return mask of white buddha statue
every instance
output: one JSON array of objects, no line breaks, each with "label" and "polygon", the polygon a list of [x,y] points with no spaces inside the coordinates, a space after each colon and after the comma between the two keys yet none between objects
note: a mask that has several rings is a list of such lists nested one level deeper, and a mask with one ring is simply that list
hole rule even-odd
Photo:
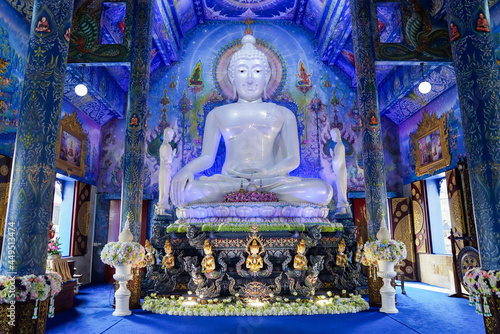
[{"label": "white buddha statue", "polygon": [[160,165],[158,185],[159,191],[159,198],[157,206],[161,211],[166,210],[170,210],[171,206],[169,202],[169,191],[172,173],[172,164],[173,158],[176,153],[176,149],[172,148],[170,143],[173,139],[175,133],[173,129],[168,126],[164,131],[163,138],[163,142],[160,148]]},{"label": "white buddha statue", "polygon": [[[206,118],[201,155],[187,164],[173,177],[171,187],[171,200],[177,206],[181,206],[199,203],[221,202],[226,194],[239,190],[242,182],[247,185],[251,179],[262,182],[263,190],[276,193],[280,201],[297,202],[307,202],[326,206],[331,200],[333,192],[331,186],[325,181],[318,179],[306,179],[288,176],[290,172],[297,168],[300,162],[299,140],[295,115],[288,108],[261,101],[271,76],[271,69],[266,55],[255,47],[255,38],[249,34],[242,38],[243,47],[232,56],[228,68],[228,78],[233,87],[234,94],[238,96],[237,102],[213,109]],[[222,136],[227,150],[221,174],[194,180],[194,174],[210,168],[215,161],[218,145]]]},{"label": "white buddha statue", "polygon": [[331,139],[335,144],[334,149],[330,149],[330,153],[332,160],[332,168],[334,173],[336,177],[335,182],[337,193],[337,198],[336,209],[337,213],[343,213],[341,214],[349,213],[349,204],[347,198],[347,173],[345,155],[345,147],[342,142],[342,139],[340,131],[337,127],[330,130]]}]

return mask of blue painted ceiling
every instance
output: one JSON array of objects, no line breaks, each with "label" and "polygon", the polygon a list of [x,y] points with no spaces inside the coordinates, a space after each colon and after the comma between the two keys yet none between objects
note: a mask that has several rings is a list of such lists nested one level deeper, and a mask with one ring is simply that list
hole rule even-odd
[{"label": "blue painted ceiling", "polygon": [[[154,0],[154,14],[151,68],[151,74],[162,68],[168,68],[178,62],[184,36],[197,25],[210,21],[244,20],[249,18],[255,21],[263,20],[286,21],[301,25],[311,32],[321,58],[325,65],[337,68],[346,73],[349,78],[348,84],[355,90],[356,82],[349,0]],[[427,62],[423,73],[434,85],[431,93],[423,97],[416,89],[422,77],[420,61],[397,62],[377,61],[377,76],[379,88],[380,111],[395,123],[399,124],[409,118],[424,105],[431,101],[455,83],[454,72],[448,61]],[[88,64],[89,77],[87,81],[92,87],[86,101],[78,101],[70,89],[79,79],[82,70],[79,64],[70,64],[65,95],[69,100],[101,125],[114,118],[123,118],[126,102],[119,104],[101,88],[104,81],[109,89],[110,77],[115,84],[114,96],[127,96],[129,67],[120,64]],[[398,2],[377,2],[377,9],[379,36],[382,43],[403,43],[409,39],[404,29],[405,24],[410,20],[431,20],[435,26],[447,23],[443,8],[434,6],[428,10],[428,16],[414,16],[417,9],[422,13],[419,1],[424,4],[427,0],[402,0]],[[106,35],[109,40],[119,38],[120,22],[116,17],[121,11],[118,7],[110,7],[106,23],[109,28]],[[93,0],[78,0],[76,6]]]}]

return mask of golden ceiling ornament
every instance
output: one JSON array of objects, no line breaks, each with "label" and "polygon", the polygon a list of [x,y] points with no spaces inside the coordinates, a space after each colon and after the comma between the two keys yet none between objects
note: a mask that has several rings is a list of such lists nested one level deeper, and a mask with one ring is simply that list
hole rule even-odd
[{"label": "golden ceiling ornament", "polygon": [[435,114],[431,114],[424,109],[424,113],[422,119],[418,124],[416,132],[409,135],[413,144],[411,148],[415,163],[415,172],[417,176],[421,176],[427,174],[433,175],[435,171],[450,165],[451,157],[449,147],[449,137],[446,114],[438,118]]},{"label": "golden ceiling ornament", "polygon": [[423,212],[422,208],[418,202],[416,201],[412,201],[413,211],[413,217],[415,233],[416,234],[420,233],[423,227],[424,221]]}]

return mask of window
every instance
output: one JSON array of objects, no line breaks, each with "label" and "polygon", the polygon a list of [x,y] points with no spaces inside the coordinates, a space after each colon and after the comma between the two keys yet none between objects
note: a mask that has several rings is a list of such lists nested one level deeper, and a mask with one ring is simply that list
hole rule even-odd
[{"label": "window", "polygon": [[71,179],[58,174],[57,174],[56,178],[52,219],[53,227],[55,231],[55,237],[58,237],[61,244],[60,248],[62,252],[61,256],[70,256],[70,250],[73,214],[73,209],[75,185],[75,181]]},{"label": "window", "polygon": [[436,177],[430,178],[426,180],[427,195],[428,199],[429,221],[432,247],[433,253],[442,254],[451,254],[451,243],[448,238],[452,224],[451,220],[447,189],[446,178],[441,174]]}]

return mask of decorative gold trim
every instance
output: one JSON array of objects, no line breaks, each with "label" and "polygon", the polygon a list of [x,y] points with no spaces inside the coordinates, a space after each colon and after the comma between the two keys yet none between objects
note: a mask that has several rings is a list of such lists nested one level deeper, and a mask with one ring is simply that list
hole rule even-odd
[{"label": "decorative gold trim", "polygon": [[413,217],[415,233],[416,235],[420,233],[423,227],[424,223],[423,211],[420,205],[417,201],[412,201],[413,211]]},{"label": "decorative gold trim", "polygon": [[[85,174],[85,156],[87,152],[87,134],[83,130],[82,124],[78,119],[76,110],[70,114],[66,114],[63,118],[60,123],[57,151],[56,167],[66,172],[69,176],[73,174],[82,178]],[[63,131],[76,138],[81,142],[79,163],[73,163],[67,160],[61,159],[61,137]]]},{"label": "decorative gold trim", "polygon": [[[445,115],[439,118],[434,114],[430,114],[425,110],[423,116],[417,127],[417,132],[410,134],[411,140],[413,144],[412,151],[415,162],[415,172],[418,177],[429,173],[432,175],[436,170],[449,166],[451,159],[449,147],[449,137]],[[427,136],[436,131],[439,130],[439,134],[441,145],[442,157],[429,163],[423,164],[420,159],[420,153],[419,140]]]}]

